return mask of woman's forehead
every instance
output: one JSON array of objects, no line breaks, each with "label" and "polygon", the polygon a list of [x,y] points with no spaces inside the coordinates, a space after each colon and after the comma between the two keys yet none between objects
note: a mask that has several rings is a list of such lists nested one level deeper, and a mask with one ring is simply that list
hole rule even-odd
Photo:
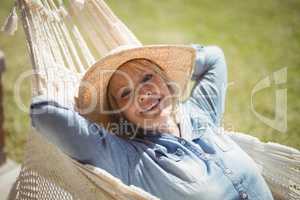
[{"label": "woman's forehead", "polygon": [[124,71],[125,72],[134,73],[138,72],[153,71],[153,69],[155,66],[155,64],[147,60],[141,59],[137,59],[128,62],[122,65],[118,70]]},{"label": "woman's forehead", "polygon": [[146,72],[154,72],[153,66],[150,66],[154,64],[146,60],[138,60],[136,61],[134,60],[124,64],[120,67],[118,69],[113,75],[111,80],[110,87],[112,90],[116,90],[122,87],[126,87],[132,83],[134,84],[135,83],[140,79],[141,75],[145,73]]}]

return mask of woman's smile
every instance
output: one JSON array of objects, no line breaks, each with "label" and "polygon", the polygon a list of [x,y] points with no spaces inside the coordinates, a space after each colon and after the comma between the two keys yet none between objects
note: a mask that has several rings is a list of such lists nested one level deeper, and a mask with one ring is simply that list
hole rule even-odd
[{"label": "woman's smile", "polygon": [[158,97],[160,98],[153,98],[149,104],[144,108],[140,111],[141,115],[142,115],[146,117],[148,116],[159,115],[161,111],[163,108],[161,103],[162,97]]}]

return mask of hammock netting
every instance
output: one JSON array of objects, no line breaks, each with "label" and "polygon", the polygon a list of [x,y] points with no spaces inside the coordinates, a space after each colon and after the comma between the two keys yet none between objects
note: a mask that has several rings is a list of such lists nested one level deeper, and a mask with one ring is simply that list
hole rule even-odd
[{"label": "hammock netting", "polygon": [[[138,40],[126,26],[117,18],[103,0],[73,0],[64,5],[62,1],[46,0],[17,0],[15,5],[20,9],[22,23],[26,36],[32,63],[33,74],[32,79],[32,95],[46,95],[49,99],[54,100],[67,107],[72,108],[80,79],[86,69],[111,50],[121,45],[140,44]],[[83,165],[70,158],[53,145],[49,143],[33,129],[27,141],[24,159],[19,177],[9,195],[9,199],[25,200],[30,199],[90,199],[102,199],[106,200],[113,199],[158,199],[138,187],[125,185],[119,180],[103,170],[89,165]],[[293,148],[273,143],[263,143],[256,138],[245,134],[236,133],[228,133],[234,141],[238,143],[256,162],[269,185],[276,199],[300,199],[300,152]],[[11,29],[15,25],[16,11],[15,7],[7,20],[6,26]]]}]

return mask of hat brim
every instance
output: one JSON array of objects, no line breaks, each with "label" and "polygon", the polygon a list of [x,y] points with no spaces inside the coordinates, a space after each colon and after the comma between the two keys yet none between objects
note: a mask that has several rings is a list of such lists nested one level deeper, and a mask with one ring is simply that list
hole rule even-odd
[{"label": "hat brim", "polygon": [[149,46],[144,46],[127,49],[112,53],[104,57],[98,61],[88,69],[81,80],[76,101],[76,107],[80,114],[84,116],[91,121],[96,122],[107,128],[108,124],[111,120],[111,116],[108,114],[109,110],[109,105],[107,95],[107,87],[112,74],[124,63],[130,60],[141,58],[150,60],[157,64],[167,75],[167,76],[179,86],[180,95],[183,99],[186,95],[186,89],[191,77],[192,72],[195,60],[195,50],[191,46],[177,45],[147,45]]}]

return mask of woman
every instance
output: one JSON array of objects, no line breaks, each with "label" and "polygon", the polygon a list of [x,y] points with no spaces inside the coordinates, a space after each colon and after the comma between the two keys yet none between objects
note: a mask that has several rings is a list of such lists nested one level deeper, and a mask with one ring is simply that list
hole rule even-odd
[{"label": "woman", "polygon": [[[33,126],[71,157],[83,163],[87,163],[101,168],[122,180],[125,184],[137,186],[162,199],[217,199],[259,199],[264,200],[273,199],[269,189],[252,159],[227,136],[221,133],[219,126],[224,108],[225,93],[227,78],[226,65],[222,49],[212,46],[205,47],[198,45],[190,46],[155,46],[133,47],[113,52],[98,62],[86,72],[82,80],[77,99],[77,112],[69,108],[64,107],[53,101],[49,101],[44,97],[36,97],[31,105]],[[178,103],[185,91],[190,77],[195,81],[195,85],[190,95],[185,101]]]}]

